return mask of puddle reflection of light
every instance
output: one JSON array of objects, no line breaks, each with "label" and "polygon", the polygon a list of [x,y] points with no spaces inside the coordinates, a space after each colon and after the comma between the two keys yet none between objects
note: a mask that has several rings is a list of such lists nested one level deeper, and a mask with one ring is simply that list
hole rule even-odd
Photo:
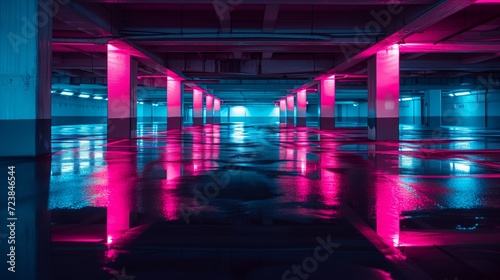
[{"label": "puddle reflection of light", "polygon": [[235,141],[237,143],[242,143],[246,136],[244,134],[244,129],[243,125],[238,125],[236,126],[235,126],[233,134],[231,136]]},{"label": "puddle reflection of light", "polygon": [[457,177],[453,179],[449,179],[446,184],[452,192],[446,195],[446,206],[450,208],[454,208],[469,209],[480,207],[484,207],[484,195],[483,184],[475,178],[461,178],[461,176],[457,176]]},{"label": "puddle reflection of light", "polygon": [[399,149],[399,151],[415,151],[416,149],[414,147],[406,146],[401,146]]},{"label": "puddle reflection of light", "polygon": [[88,151],[81,151],[80,154],[80,159],[89,159],[90,157],[90,152]]},{"label": "puddle reflection of light", "polygon": [[458,230],[475,230],[477,228],[478,224],[473,225],[475,226],[468,227],[464,227],[460,225],[457,225],[456,228]]},{"label": "puddle reflection of light", "polygon": [[470,166],[465,164],[459,163],[450,162],[450,169],[455,172],[471,173],[470,172]]},{"label": "puddle reflection of light", "polygon": [[78,142],[80,147],[86,147],[90,146],[90,141],[88,140],[81,140],[79,141]]},{"label": "puddle reflection of light", "polygon": [[[452,148],[456,150],[470,150],[471,148],[471,142],[469,141],[465,141],[467,142],[459,142],[454,145],[452,145]],[[459,140],[470,140],[470,138],[459,138]]]},{"label": "puddle reflection of light", "polygon": [[61,172],[64,173],[72,173],[74,170],[74,164],[72,163],[62,163],[61,166]]}]

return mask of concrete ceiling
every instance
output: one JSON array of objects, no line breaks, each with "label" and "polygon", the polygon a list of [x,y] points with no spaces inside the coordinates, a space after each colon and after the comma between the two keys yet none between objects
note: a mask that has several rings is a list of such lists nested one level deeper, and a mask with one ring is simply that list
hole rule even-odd
[{"label": "concrete ceiling", "polygon": [[175,71],[231,104],[262,102],[272,102],[300,87],[310,88],[310,100],[314,102],[316,84],[314,79],[332,73],[338,74],[339,100],[366,100],[366,59],[377,51],[396,43],[401,44],[401,83],[402,95],[421,94],[422,90],[431,88],[447,90],[476,88],[484,84],[484,79],[494,84],[500,76],[500,1],[484,0],[401,0],[397,1],[369,0],[133,0],[72,0],[61,6],[54,18],[53,31],[53,60],[54,84],[60,88],[71,86],[79,90],[105,94],[106,74],[106,43],[111,40],[123,40],[152,59],[140,61],[139,84],[143,86],[139,93],[142,99],[160,100],[165,98],[162,83],[165,68]]}]

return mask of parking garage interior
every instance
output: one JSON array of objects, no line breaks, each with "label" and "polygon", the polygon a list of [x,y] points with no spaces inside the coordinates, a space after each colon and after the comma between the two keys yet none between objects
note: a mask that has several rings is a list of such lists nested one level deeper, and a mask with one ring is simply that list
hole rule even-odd
[{"label": "parking garage interior", "polygon": [[0,243],[1,279],[290,279],[498,279],[500,270],[500,1],[494,0],[22,0],[0,2],[0,170],[2,175]]}]

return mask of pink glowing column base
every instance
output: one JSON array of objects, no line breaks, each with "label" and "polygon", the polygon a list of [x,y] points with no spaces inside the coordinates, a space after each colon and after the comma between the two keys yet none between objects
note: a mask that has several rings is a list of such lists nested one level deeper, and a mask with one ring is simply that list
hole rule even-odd
[{"label": "pink glowing column base", "polygon": [[213,124],[213,116],[214,100],[214,96],[210,95],[207,95],[206,98],[206,123],[209,124]]},{"label": "pink glowing column base", "polygon": [[181,129],[183,125],[183,88],[180,77],[168,76],[167,81],[167,129],[172,130]]},{"label": "pink glowing column base", "polygon": [[132,57],[128,51],[112,44],[108,44],[107,61],[107,67],[108,79],[107,83],[108,89],[108,123],[107,130],[108,138],[113,139],[117,139],[136,138],[137,134],[137,71],[138,63]]},{"label": "pink glowing column base", "polygon": [[292,95],[286,97],[287,113],[287,125],[290,126],[294,126],[295,124],[294,100],[294,96]]},{"label": "pink glowing column base", "polygon": [[194,89],[193,92],[193,125],[196,126],[203,126],[203,93],[202,91],[198,89]]},{"label": "pink glowing column base", "polygon": [[220,99],[215,98],[214,100],[213,115],[213,123],[216,124],[220,124],[221,119],[221,115],[220,111],[221,107],[221,103]]},{"label": "pink glowing column base", "polygon": [[335,82],[335,76],[333,75],[329,77],[320,81],[319,95],[319,128],[322,130],[330,130],[335,128],[335,95],[336,91]]},{"label": "pink glowing column base", "polygon": [[286,122],[286,101],[287,100],[283,99],[279,101],[280,117],[280,123],[285,124]]},{"label": "pink glowing column base", "polygon": [[399,79],[399,45],[392,45],[386,49],[378,52],[368,60],[368,139],[373,140],[389,141],[393,140],[395,141],[399,139]]},{"label": "pink glowing column base", "polygon": [[306,90],[300,90],[297,94],[297,126],[300,127],[305,127],[306,125],[306,121],[307,101],[307,97]]}]

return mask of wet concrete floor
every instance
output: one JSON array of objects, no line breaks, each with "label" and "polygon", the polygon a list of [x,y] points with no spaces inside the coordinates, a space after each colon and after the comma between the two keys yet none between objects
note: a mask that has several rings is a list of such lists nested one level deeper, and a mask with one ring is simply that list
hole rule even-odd
[{"label": "wet concrete floor", "polygon": [[[166,131],[165,125],[140,124],[137,139],[112,141],[105,138],[106,127],[98,125],[53,127],[53,155],[37,159],[0,159],[1,167],[16,165],[19,227],[17,233],[19,251],[17,265],[25,279],[356,279],[497,279],[500,274],[500,131],[443,128],[430,130],[402,126],[400,142],[374,142],[366,140],[366,128],[340,128],[329,132],[276,125],[251,125],[237,124],[185,128],[181,131]],[[36,267],[28,272],[21,268]],[[8,250],[2,238],[2,249]]]}]

